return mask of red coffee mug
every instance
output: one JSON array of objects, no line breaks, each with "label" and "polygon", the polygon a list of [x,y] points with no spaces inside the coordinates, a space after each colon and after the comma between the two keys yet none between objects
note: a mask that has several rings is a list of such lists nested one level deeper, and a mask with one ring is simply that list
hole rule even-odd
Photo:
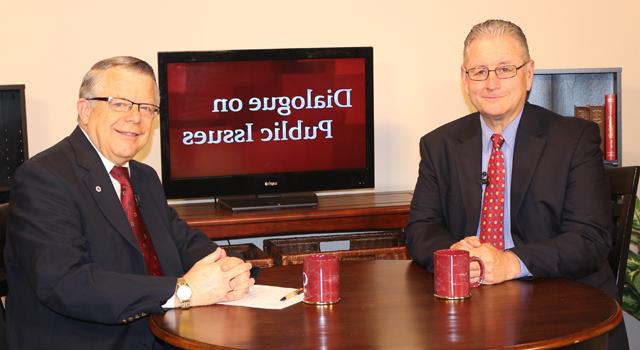
[{"label": "red coffee mug", "polygon": [[304,257],[303,265],[303,283],[304,295],[303,302],[310,304],[316,304],[320,305],[337,303],[340,299],[340,295],[339,268],[337,256],[330,254],[315,254]]},{"label": "red coffee mug", "polygon": [[[470,289],[480,286],[484,279],[485,270],[482,261],[477,257],[470,257],[469,252],[464,250],[446,249],[434,251],[434,293],[436,297],[448,299],[463,299],[471,296]],[[480,275],[479,280],[475,283],[470,283],[470,262],[475,261],[480,265]]]}]

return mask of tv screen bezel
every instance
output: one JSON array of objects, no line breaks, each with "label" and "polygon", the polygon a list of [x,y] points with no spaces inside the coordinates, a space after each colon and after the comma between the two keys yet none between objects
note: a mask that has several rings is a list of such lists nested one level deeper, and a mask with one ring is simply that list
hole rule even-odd
[{"label": "tv screen bezel", "polygon": [[[334,47],[329,48],[261,49],[206,51],[158,52],[158,80],[160,96],[160,122],[162,177],[163,185],[167,198],[186,198],[246,195],[270,195],[284,193],[371,188],[375,186],[374,175],[374,134],[373,91],[373,47]],[[364,58],[365,80],[365,167],[360,169],[279,173],[271,174],[238,174],[223,176],[192,178],[171,178],[168,106],[167,65],[173,63],[229,61],[280,60],[317,59],[320,58]],[[271,186],[264,186],[267,182]]]}]

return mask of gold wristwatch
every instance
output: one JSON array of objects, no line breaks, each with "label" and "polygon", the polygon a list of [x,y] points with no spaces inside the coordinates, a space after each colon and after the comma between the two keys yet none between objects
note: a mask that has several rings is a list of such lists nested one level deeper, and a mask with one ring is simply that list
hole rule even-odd
[{"label": "gold wristwatch", "polygon": [[177,298],[180,303],[180,307],[183,309],[188,309],[190,306],[190,300],[192,296],[192,291],[190,287],[184,278],[181,277],[177,279],[175,294]]}]

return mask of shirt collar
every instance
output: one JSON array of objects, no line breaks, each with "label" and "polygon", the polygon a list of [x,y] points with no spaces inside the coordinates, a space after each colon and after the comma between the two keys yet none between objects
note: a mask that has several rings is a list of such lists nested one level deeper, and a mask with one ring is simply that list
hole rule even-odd
[{"label": "shirt collar", "polygon": [[[98,154],[107,172],[108,174],[116,164],[111,161],[102,154],[93,143],[92,141],[87,134],[84,129],[80,128],[80,129],[89,142],[96,151]],[[123,166],[123,167],[128,168],[127,169],[130,174],[129,164],[128,160]]]},{"label": "shirt collar", "polygon": [[[522,115],[523,109],[521,109],[519,113],[515,119],[504,128],[502,135],[505,141],[504,144],[512,149],[514,149],[516,135],[518,126]],[[486,123],[483,117],[480,115],[479,117],[481,122],[482,138],[483,151],[490,151],[492,146],[491,137],[494,133]]]}]

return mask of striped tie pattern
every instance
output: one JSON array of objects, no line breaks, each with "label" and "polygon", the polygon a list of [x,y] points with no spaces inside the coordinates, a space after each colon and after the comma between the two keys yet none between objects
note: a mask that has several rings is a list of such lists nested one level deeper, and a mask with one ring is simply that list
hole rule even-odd
[{"label": "striped tie pattern", "polygon": [[135,199],[127,168],[118,166],[114,166],[110,173],[121,185],[121,203],[129,223],[142,253],[147,271],[150,275],[159,276],[163,275],[156,252],[145,224],[141,217],[139,209]]}]

